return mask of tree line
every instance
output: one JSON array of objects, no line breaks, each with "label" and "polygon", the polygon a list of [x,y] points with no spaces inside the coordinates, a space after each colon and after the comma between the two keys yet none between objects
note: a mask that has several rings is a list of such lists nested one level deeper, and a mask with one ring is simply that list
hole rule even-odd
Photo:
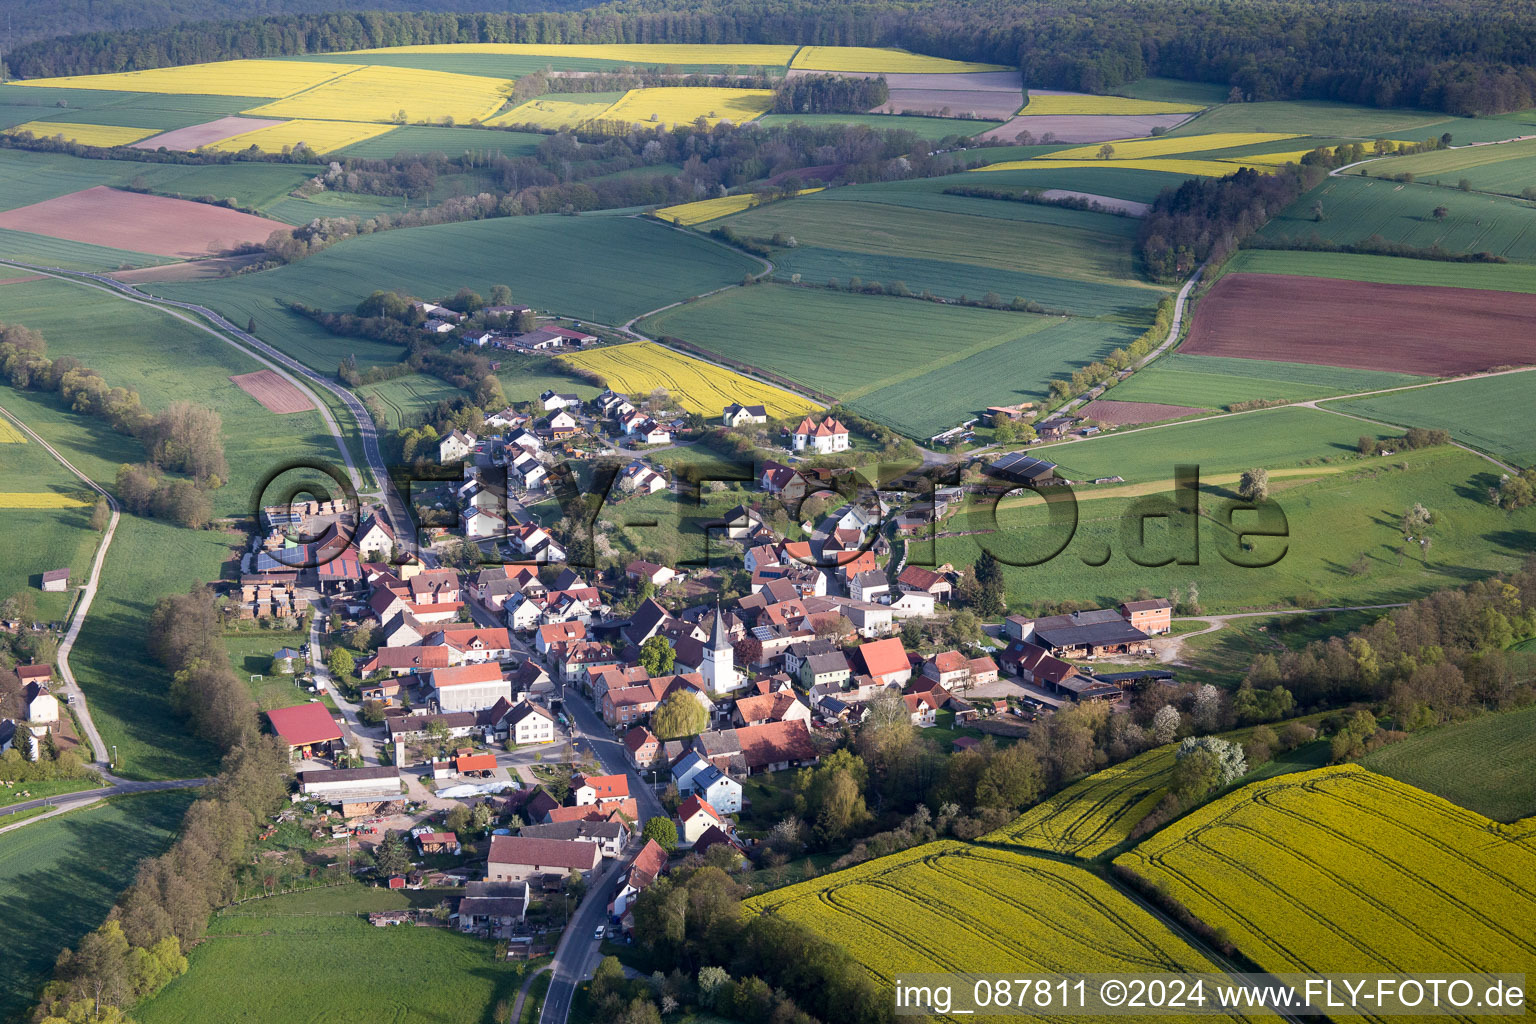
[{"label": "tree line", "polygon": [[773,111],[777,113],[800,114],[831,113],[862,113],[886,103],[889,98],[889,88],[884,76],[858,78],[829,74],[817,74],[784,78],[775,90]]},{"label": "tree line", "polygon": [[[208,492],[221,486],[229,471],[223,448],[222,419],[216,411],[179,399],[158,413],[147,411],[135,390],[109,385],[98,372],[71,356],[48,357],[44,336],[23,326],[0,324],[0,373],[14,388],[56,393],[71,410],[104,420],[116,431],[135,437],[145,448],[146,463],[122,466],[117,477],[117,494],[131,513],[154,515],[193,529],[206,526],[213,512]],[[186,475],[175,479],[165,476],[170,473]]]},{"label": "tree line", "polygon": [[1536,0],[1480,5],[1434,0],[1409,5],[1339,0],[1320,5],[1302,0],[1263,0],[1241,5],[1218,5],[1205,0],[1066,0],[1046,6],[991,0],[932,0],[916,3],[786,1],[769,5],[733,0],[679,6],[675,0],[628,0],[584,11],[529,13],[310,13],[203,22],[39,40],[15,48],[7,59],[12,72],[25,78],[121,71],[238,58],[267,57],[412,44],[490,42],[551,43],[784,43],[902,47],[919,53],[1021,68],[1029,85],[1104,93],[1151,75],[1230,86],[1239,100],[1328,99],[1378,106],[1414,106],[1460,114],[1505,112],[1536,104]]}]

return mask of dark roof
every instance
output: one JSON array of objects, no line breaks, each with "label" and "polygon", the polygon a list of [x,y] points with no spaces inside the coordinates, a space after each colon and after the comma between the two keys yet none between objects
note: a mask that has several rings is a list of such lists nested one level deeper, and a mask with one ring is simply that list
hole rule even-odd
[{"label": "dark roof", "polygon": [[574,840],[585,838],[607,839],[617,839],[624,833],[624,827],[618,821],[575,821],[526,826],[518,830],[519,837],[535,839]]},{"label": "dark roof", "polygon": [[528,866],[590,869],[594,867],[600,855],[595,844],[584,842],[553,839],[492,836],[487,862]]},{"label": "dark roof", "polygon": [[814,655],[805,660],[805,664],[813,675],[850,670],[847,658],[841,650],[836,650]]},{"label": "dark roof", "polygon": [[1129,625],[1126,621],[1117,617],[1113,622],[1100,622],[1041,630],[1037,624],[1034,635],[1044,646],[1059,649],[1102,646],[1141,642],[1150,639],[1145,632]]},{"label": "dark roof", "polygon": [[1057,465],[1022,452],[1014,452],[1003,455],[987,466],[987,473],[1022,481],[1031,481],[1050,478],[1055,472]]},{"label": "dark roof", "polygon": [[1124,611],[1129,612],[1152,611],[1166,609],[1171,609],[1171,602],[1163,598],[1123,602],[1121,606]]},{"label": "dark roof", "polygon": [[473,712],[458,712],[438,715],[411,715],[386,719],[386,728],[391,737],[402,734],[409,734],[425,731],[431,722],[440,722],[449,729],[471,727],[479,724],[478,715]]},{"label": "dark roof", "polygon": [[399,769],[394,766],[374,766],[370,767],[303,771],[296,774],[301,785],[330,782],[356,782],[390,778],[399,779]]}]

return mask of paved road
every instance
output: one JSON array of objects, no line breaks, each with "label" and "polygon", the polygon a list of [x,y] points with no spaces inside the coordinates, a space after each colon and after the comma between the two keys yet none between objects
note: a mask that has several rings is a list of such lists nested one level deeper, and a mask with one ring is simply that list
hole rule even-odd
[{"label": "paved road", "polygon": [[362,723],[358,717],[360,706],[347,698],[338,686],[320,655],[322,649],[319,625],[326,613],[318,602],[311,602],[311,620],[309,638],[309,660],[311,670],[320,689],[330,695],[343,717],[342,728],[346,745],[350,749],[355,747],[360,753],[366,766],[379,765],[378,743],[385,738],[385,730],[381,727],[370,728]]},{"label": "paved road", "polygon": [[0,826],[0,835],[67,812],[83,808],[111,796],[200,787],[214,781],[208,778],[152,781],[116,781],[115,785],[17,803],[0,809],[0,816],[41,807],[52,807],[51,811],[8,825]]},{"label": "paved road", "polygon": [[[157,297],[104,275],[74,271],[1,259],[0,264],[58,277],[89,282],[119,294],[128,300],[163,309],[172,308],[186,310],[205,320],[218,330],[186,317],[178,318],[244,351],[302,389],[303,385],[293,378],[295,374],[328,391],[346,406],[356,422],[368,468],[376,481],[377,489],[367,493],[381,495],[384,502],[385,516],[403,547],[414,547],[415,534],[405,505],[393,485],[379,447],[377,428],[362,402],[349,390],[253,335],[239,328],[209,308],[191,303]],[[341,457],[355,486],[362,490],[363,483],[335,418],[323,403],[316,404],[336,440]]]},{"label": "paved road", "polygon": [[632,843],[624,857],[617,860],[603,860],[603,874],[590,881],[587,894],[571,919],[557,946],[550,966],[553,973],[539,1020],[540,1024],[565,1024],[569,1015],[577,984],[592,974],[601,958],[599,941],[595,937],[595,929],[601,924],[607,924],[607,907],[616,894],[619,882],[638,851],[638,844]]}]

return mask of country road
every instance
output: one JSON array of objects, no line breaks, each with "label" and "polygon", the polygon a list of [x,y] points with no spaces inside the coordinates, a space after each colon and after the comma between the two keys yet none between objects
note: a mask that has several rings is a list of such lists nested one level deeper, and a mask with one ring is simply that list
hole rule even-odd
[{"label": "country road", "polygon": [[202,787],[212,782],[210,778],[175,780],[141,781],[116,780],[114,785],[13,804],[0,809],[0,821],[4,821],[4,816],[41,807],[52,807],[51,811],[8,825],[0,825],[0,835],[62,814],[81,809],[113,796]]},{"label": "country road", "polygon": [[[0,258],[0,264],[77,282],[117,295],[125,300],[159,309],[235,347],[270,368],[302,390],[306,390],[295,374],[330,393],[347,407],[357,425],[367,467],[377,486],[372,492],[366,489],[336,418],[322,401],[315,404],[328,426],[354,486],[364,495],[379,495],[383,499],[386,518],[402,546],[413,546],[415,534],[406,506],[395,489],[379,446],[377,427],[361,401],[352,392],[279,349],[242,330],[211,309],[191,303],[157,297],[104,275],[32,264]],[[188,311],[207,323],[171,311],[172,309]]]}]

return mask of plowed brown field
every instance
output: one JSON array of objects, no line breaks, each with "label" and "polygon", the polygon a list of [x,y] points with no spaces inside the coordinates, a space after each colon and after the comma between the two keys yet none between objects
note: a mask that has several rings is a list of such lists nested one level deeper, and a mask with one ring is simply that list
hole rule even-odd
[{"label": "plowed brown field", "polygon": [[234,249],[243,244],[265,242],[274,231],[289,230],[290,226],[268,219],[202,203],[117,190],[104,186],[95,187],[0,213],[0,227],[138,252],[185,258],[205,256]]},{"label": "plowed brown field", "polygon": [[1497,366],[1536,363],[1536,295],[1471,289],[1400,285],[1270,274],[1229,274],[1198,304],[1188,340],[1180,352],[1441,376],[1485,370]]},{"label": "plowed brown field", "polygon": [[307,411],[313,408],[312,402],[301,390],[273,370],[269,369],[230,377],[231,381],[254,398],[272,413],[284,414]]},{"label": "plowed brown field", "polygon": [[1181,418],[1207,411],[1203,408],[1151,403],[1095,400],[1078,409],[1076,414],[1086,419],[1098,421],[1113,426],[1148,423]]}]

